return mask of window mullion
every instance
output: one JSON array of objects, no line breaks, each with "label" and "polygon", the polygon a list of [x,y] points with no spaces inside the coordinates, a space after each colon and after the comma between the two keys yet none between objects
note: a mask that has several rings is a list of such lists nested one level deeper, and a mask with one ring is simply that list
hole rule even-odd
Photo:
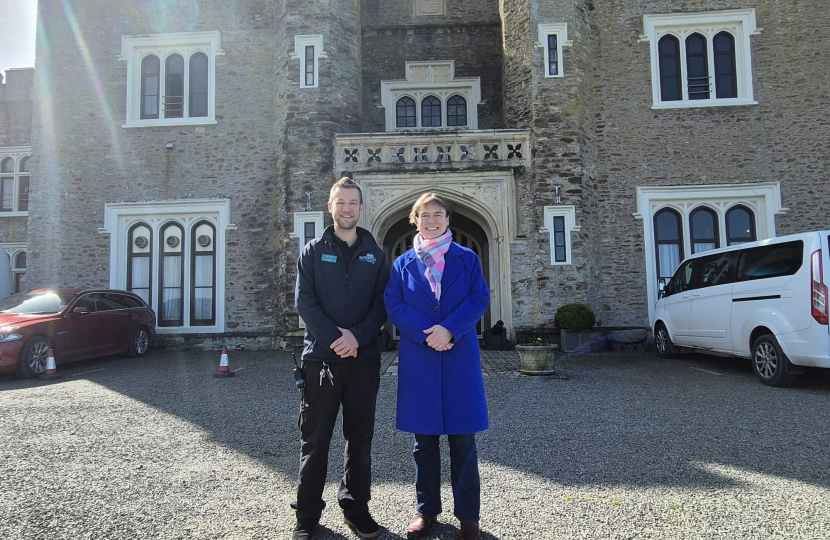
[{"label": "window mullion", "polygon": [[688,86],[688,73],[686,43],[687,32],[681,32],[679,36],[681,78],[681,88],[683,101],[689,101]]},{"label": "window mullion", "polygon": [[717,82],[716,77],[715,52],[714,47],[714,32],[711,31],[706,34],[708,65],[708,73],[710,84],[709,83],[710,99],[713,100],[719,99],[717,97],[717,90],[716,86]]},{"label": "window mullion", "polygon": [[183,53],[183,75],[182,118],[189,118],[190,116],[189,110],[190,100],[190,91],[189,87],[190,83],[190,76],[192,67],[190,61],[192,54],[185,56],[186,53]]}]

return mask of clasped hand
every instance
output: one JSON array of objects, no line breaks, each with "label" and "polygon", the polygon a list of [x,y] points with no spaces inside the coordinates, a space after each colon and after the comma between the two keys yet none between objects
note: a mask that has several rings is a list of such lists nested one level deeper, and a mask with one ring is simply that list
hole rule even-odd
[{"label": "clasped hand", "polygon": [[437,351],[445,351],[451,349],[454,344],[450,341],[454,338],[447,329],[440,325],[435,325],[423,331],[427,336],[425,341],[427,345]]},{"label": "clasped hand", "polygon": [[357,357],[358,342],[350,330],[339,327],[337,327],[341,332],[341,337],[331,344],[330,348],[333,349],[336,354],[342,358],[353,357]]}]

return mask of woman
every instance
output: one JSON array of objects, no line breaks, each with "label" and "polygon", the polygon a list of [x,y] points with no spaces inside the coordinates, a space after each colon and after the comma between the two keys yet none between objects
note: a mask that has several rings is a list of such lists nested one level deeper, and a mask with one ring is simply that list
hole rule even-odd
[{"label": "woman", "polygon": [[447,435],[450,449],[454,513],[461,523],[458,537],[463,540],[479,539],[480,489],[475,433],[489,427],[476,324],[482,317],[489,303],[489,290],[483,276],[478,256],[470,250],[454,243],[449,230],[451,211],[449,203],[436,193],[425,193],[414,203],[409,218],[419,232],[412,241],[414,247],[396,260],[384,298],[389,318],[401,332],[398,375],[397,428],[414,434],[415,442],[413,453],[416,472],[417,512],[407,530],[407,539],[414,540],[423,538],[442,510],[440,495],[440,435]]}]

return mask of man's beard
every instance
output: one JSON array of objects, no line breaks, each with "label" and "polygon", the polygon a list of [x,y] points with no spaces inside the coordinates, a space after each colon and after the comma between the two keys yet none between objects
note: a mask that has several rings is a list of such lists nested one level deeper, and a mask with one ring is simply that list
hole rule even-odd
[{"label": "man's beard", "polygon": [[335,220],[339,229],[348,230],[356,228],[357,224],[357,219],[353,218],[346,218],[340,217]]}]

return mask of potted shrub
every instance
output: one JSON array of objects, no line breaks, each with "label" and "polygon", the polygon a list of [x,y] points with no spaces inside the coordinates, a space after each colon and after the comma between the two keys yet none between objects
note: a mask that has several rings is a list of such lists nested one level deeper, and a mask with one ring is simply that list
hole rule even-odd
[{"label": "potted shrub", "polygon": [[515,348],[519,355],[520,365],[520,373],[528,375],[553,375],[555,372],[554,366],[556,358],[556,354],[559,349],[559,345],[548,343],[539,337],[525,343],[515,345]]},{"label": "potted shrub", "polygon": [[571,303],[562,306],[557,310],[554,321],[556,326],[561,330],[561,336],[562,350],[566,352],[583,350],[600,351],[605,348],[605,332],[594,328],[596,320],[594,313],[587,305],[580,303]]}]

